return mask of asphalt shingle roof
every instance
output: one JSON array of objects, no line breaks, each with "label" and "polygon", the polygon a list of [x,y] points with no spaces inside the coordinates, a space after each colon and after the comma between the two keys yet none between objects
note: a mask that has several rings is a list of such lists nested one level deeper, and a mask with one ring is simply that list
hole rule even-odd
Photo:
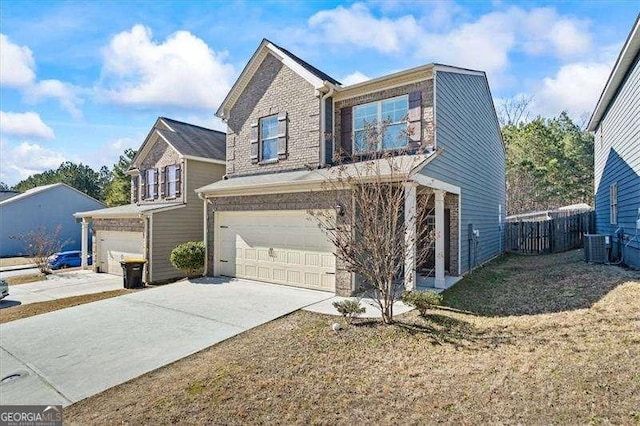
[{"label": "asphalt shingle roof", "polygon": [[169,126],[174,130],[174,132],[157,129],[169,142],[171,145],[183,155],[226,161],[226,133],[182,122],[165,117],[159,117]]}]

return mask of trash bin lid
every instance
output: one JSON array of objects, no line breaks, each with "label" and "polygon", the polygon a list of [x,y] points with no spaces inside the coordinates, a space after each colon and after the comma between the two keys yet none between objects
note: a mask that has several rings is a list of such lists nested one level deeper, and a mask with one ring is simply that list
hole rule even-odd
[{"label": "trash bin lid", "polygon": [[141,258],[125,258],[119,262],[122,264],[141,264],[146,263],[146,260]]}]

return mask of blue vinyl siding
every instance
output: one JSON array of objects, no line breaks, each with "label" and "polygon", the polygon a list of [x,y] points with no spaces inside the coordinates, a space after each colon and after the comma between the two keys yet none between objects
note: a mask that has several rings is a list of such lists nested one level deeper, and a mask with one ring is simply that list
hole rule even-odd
[{"label": "blue vinyl siding", "polygon": [[[471,260],[472,265],[478,265],[502,253],[504,247],[502,222],[504,224],[506,194],[505,193],[505,152],[488,84],[484,76],[438,71],[435,80],[435,94],[436,146],[438,150],[443,150],[421,172],[426,175],[461,188],[460,237],[461,274],[469,271],[469,251],[468,224],[473,224],[474,228],[480,231],[477,247],[477,258]],[[498,219],[501,211],[502,220]]]},{"label": "blue vinyl siding", "polygon": [[[631,241],[625,252],[625,263],[636,268],[640,268],[640,235],[635,228],[640,205],[640,56],[637,56],[633,65],[596,130],[594,144],[595,156],[595,193],[596,227],[598,233],[614,235],[614,253],[617,248],[616,230],[620,228],[625,235],[623,244]],[[612,183],[618,183],[618,224],[610,224],[610,203],[609,190]]]}]

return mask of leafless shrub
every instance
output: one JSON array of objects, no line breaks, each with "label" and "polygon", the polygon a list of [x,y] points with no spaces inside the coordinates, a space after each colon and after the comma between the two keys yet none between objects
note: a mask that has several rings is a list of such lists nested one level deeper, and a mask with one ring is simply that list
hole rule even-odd
[{"label": "leafless shrub", "polygon": [[43,273],[50,273],[46,259],[53,254],[61,251],[63,247],[72,241],[68,239],[63,241],[59,238],[63,226],[59,225],[51,231],[44,227],[39,227],[32,231],[23,234],[10,236],[10,238],[22,241],[24,245],[26,254],[31,257],[39,270]]},{"label": "leafless shrub", "polygon": [[[412,277],[416,270],[404,271],[406,257],[411,255],[413,244],[418,245],[415,254],[415,264],[418,268],[424,264],[435,239],[434,231],[427,226],[427,216],[433,211],[427,207],[433,193],[427,190],[418,191],[416,210],[407,212],[405,221],[405,191],[415,185],[411,178],[413,172],[417,171],[426,158],[423,152],[404,143],[402,148],[391,150],[379,150],[387,123],[373,124],[368,127],[365,140],[367,149],[355,154],[341,153],[335,160],[336,166],[320,171],[324,175],[323,189],[335,194],[336,211],[320,210],[310,210],[311,214],[330,242],[334,245],[338,268],[357,274],[362,283],[358,291],[370,291],[382,315],[382,321],[386,324],[393,323],[393,303],[402,293],[404,276]],[[406,224],[416,223],[416,233]],[[409,130],[400,135],[406,142]]]}]

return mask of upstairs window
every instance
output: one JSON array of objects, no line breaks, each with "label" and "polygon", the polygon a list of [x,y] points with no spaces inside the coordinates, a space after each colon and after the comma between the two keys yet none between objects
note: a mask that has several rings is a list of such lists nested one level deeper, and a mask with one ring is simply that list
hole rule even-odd
[{"label": "upstairs window", "polygon": [[147,169],[145,172],[145,179],[146,183],[145,196],[146,199],[152,199],[156,198],[157,190],[157,169]]},{"label": "upstairs window", "polygon": [[405,148],[408,144],[407,125],[407,119],[409,103],[407,94],[398,97],[356,106],[353,109],[353,130],[354,152],[361,153],[399,149]]},{"label": "upstairs window", "polygon": [[177,175],[177,165],[171,165],[166,167],[167,191],[167,197],[176,197],[177,193],[177,184],[178,180]]},{"label": "upstairs window", "polygon": [[260,119],[260,161],[270,160],[278,159],[278,116],[276,115],[265,117]]},{"label": "upstairs window", "polygon": [[610,187],[610,224],[617,225],[618,221],[618,212],[617,189],[617,183],[613,183]]}]

